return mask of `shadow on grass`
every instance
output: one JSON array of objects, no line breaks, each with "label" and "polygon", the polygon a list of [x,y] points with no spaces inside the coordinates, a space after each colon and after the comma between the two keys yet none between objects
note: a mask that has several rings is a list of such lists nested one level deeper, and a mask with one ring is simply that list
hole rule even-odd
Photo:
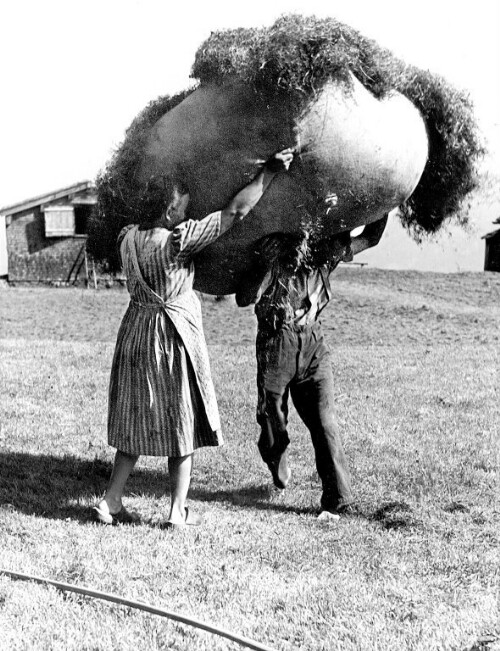
[{"label": "shadow on grass", "polygon": [[292,513],[300,515],[306,514],[310,514],[315,512],[312,507],[298,507],[288,504],[277,502],[274,498],[280,494],[279,489],[275,489],[271,484],[261,485],[252,484],[230,489],[209,489],[195,485],[190,492],[190,497],[205,502],[222,502],[241,507],[247,507],[260,510],[277,511],[283,513]]},{"label": "shadow on grass", "polygon": [[[23,453],[0,453],[0,510],[14,510],[25,514],[57,519],[74,519],[83,522],[94,521],[90,506],[96,497],[104,493],[113,465],[100,459],[89,460],[71,456],[60,457],[43,454],[39,455]],[[276,491],[270,486],[247,485],[228,489],[193,486],[189,497],[200,501],[226,503],[245,508],[264,509],[302,514],[311,511],[273,502],[272,498]],[[134,470],[127,484],[127,495],[145,495],[157,498],[164,496],[168,478],[167,470],[147,469],[138,467]],[[142,522],[146,524],[150,518],[145,518]]]},{"label": "shadow on grass", "polygon": [[[72,518],[84,522],[92,521],[92,513],[89,507],[95,498],[103,493],[111,472],[112,464],[99,459],[87,460],[72,456],[57,457],[43,454],[39,455],[23,453],[0,453],[0,508],[19,511],[26,514],[58,519]],[[161,471],[137,468],[131,476],[127,485],[127,492],[138,494],[144,493],[158,497],[165,493],[165,475]]]},{"label": "shadow on grass", "polygon": [[409,505],[404,502],[394,501],[386,504],[377,509],[373,515],[369,516],[371,520],[380,523],[384,529],[398,529],[418,526],[420,524],[413,511],[410,505]]},{"label": "shadow on grass", "polygon": [[[69,456],[63,457],[22,453],[0,453],[0,510],[15,510],[25,514],[57,519],[74,519],[84,523],[94,521],[90,507],[96,498],[104,492],[112,469],[112,464],[97,458],[92,460]],[[284,504],[280,499],[281,492],[270,484],[260,485],[254,484],[239,486],[233,488],[204,486],[203,484],[193,485],[190,491],[190,498],[209,503],[222,503],[243,508],[307,515],[315,512],[313,508]],[[403,502],[391,502],[379,507],[375,512],[359,507],[345,514],[377,522],[385,529],[413,527],[419,524],[411,507]],[[168,480],[167,469],[149,469],[138,467],[133,472],[127,484],[127,495],[145,495],[158,499],[164,496]],[[142,524],[150,523],[150,518],[145,514]]]}]

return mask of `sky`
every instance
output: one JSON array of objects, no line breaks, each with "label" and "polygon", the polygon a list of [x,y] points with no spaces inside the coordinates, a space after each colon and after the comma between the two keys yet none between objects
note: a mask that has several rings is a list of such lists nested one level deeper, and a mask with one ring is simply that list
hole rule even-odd
[{"label": "sky", "polygon": [[408,62],[445,76],[451,83],[469,92],[490,154],[485,163],[491,169],[500,170],[500,6],[499,0],[422,0],[408,4],[399,0],[256,0],[244,3],[222,1],[118,0],[5,0],[0,6],[0,89],[0,208],[84,180],[94,178],[123,139],[126,127],[147,103],[161,95],[172,94],[195,83],[189,76],[196,50],[212,31],[228,28],[268,25],[283,13],[313,14],[319,17],[332,16],[372,38]]}]

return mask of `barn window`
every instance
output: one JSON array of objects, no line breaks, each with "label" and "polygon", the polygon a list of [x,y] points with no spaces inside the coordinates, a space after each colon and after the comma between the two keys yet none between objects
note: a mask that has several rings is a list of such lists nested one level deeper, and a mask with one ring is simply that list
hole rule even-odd
[{"label": "barn window", "polygon": [[64,237],[73,236],[75,233],[75,215],[73,206],[57,205],[55,206],[48,206],[44,209],[45,219],[45,237]]},{"label": "barn window", "polygon": [[87,233],[88,222],[93,209],[93,204],[82,204],[74,206],[75,220],[75,235],[86,235]]}]

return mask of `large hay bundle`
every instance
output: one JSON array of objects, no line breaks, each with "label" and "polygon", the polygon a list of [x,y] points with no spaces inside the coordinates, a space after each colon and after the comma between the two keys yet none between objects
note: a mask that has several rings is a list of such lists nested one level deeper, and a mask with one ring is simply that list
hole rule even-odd
[{"label": "large hay bundle", "polygon": [[[262,161],[281,148],[296,145],[299,153],[288,174],[277,177],[251,216],[208,248],[197,259],[196,288],[216,295],[235,292],[256,240],[271,232],[299,233],[307,231],[311,240],[373,221],[400,204],[403,208],[402,219],[417,234],[438,229],[445,219],[454,214],[475,183],[475,162],[481,151],[469,101],[440,78],[404,65],[387,51],[335,20],[286,16],[270,28],[215,33],[198,49],[192,75],[200,81],[198,88],[171,99],[165,97],[150,105],[129,129],[124,144],[98,180],[99,208],[89,239],[89,250],[97,259],[109,259],[112,243],[123,223],[143,221],[145,214],[161,210],[170,197],[172,184],[180,181],[190,193],[189,217],[199,218],[222,206],[256,174]],[[338,198],[335,206],[330,200],[334,193]]]}]

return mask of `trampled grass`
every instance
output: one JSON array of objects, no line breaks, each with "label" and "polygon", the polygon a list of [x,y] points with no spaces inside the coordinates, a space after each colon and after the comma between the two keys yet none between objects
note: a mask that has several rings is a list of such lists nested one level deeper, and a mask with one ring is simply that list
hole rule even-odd
[{"label": "trampled grass", "polygon": [[[293,482],[283,493],[273,489],[256,449],[254,331],[251,309],[239,310],[230,299],[220,302],[204,299],[204,319],[226,442],[225,446],[197,454],[190,503],[206,516],[201,529],[171,534],[153,526],[168,508],[166,459],[142,458],[129,484],[127,505],[141,513],[141,525],[106,528],[93,523],[89,508],[106,485],[113,456],[105,437],[107,384],[116,331],[127,302],[126,291],[12,287],[0,292],[0,391],[0,567],[114,593],[200,619],[262,642],[277,650],[366,649],[492,649],[500,647],[498,470],[500,275],[490,274],[437,275],[342,268],[336,272],[336,297],[323,317],[337,381],[336,408],[351,466],[360,513],[332,525],[315,520],[320,493],[308,434],[294,412],[291,416]],[[0,576],[0,649],[179,650],[236,649],[237,645],[208,633],[138,611]]]}]

